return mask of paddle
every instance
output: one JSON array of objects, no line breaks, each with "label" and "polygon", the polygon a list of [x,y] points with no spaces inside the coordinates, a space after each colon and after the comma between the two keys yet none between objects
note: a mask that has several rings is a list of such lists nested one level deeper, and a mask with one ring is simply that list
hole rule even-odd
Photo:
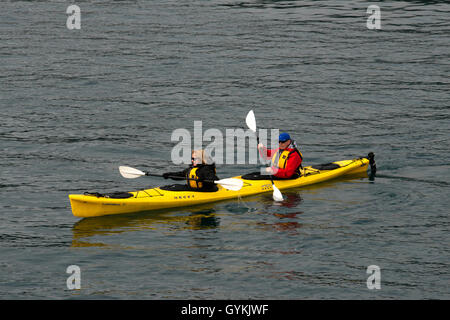
[{"label": "paddle", "polygon": [[[130,167],[124,166],[119,166],[119,170],[122,176],[129,179],[137,178],[141,176],[152,176],[163,177],[163,175],[146,172]],[[228,179],[223,179],[215,181],[209,181],[207,180],[202,182],[210,182],[221,185],[223,187],[228,190],[237,191],[241,189],[243,185],[243,181],[239,179],[231,178],[226,178]],[[179,176],[174,178],[180,178]]]},{"label": "paddle", "polygon": [[255,116],[253,110],[250,110],[247,115],[246,118],[246,123],[248,128],[255,134],[257,139],[257,143],[259,144],[259,136],[257,135],[256,128],[256,121]]},{"label": "paddle", "polygon": [[[255,134],[257,139],[257,143],[259,144],[259,138],[256,131],[256,121],[255,116],[253,110],[250,110],[247,115],[246,118],[246,123],[248,128]],[[273,191],[273,199],[276,201],[283,201],[283,196],[280,190],[275,186],[272,175],[269,175],[272,183]]]}]

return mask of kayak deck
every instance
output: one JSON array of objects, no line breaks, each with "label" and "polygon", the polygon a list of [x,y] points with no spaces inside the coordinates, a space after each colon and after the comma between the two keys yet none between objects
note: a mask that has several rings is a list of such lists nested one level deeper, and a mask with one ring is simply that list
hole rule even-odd
[{"label": "kayak deck", "polygon": [[[94,217],[106,215],[130,213],[153,210],[188,206],[253,195],[273,191],[271,180],[254,180],[242,179],[242,176],[237,176],[232,178],[243,180],[243,187],[238,191],[228,190],[218,185],[218,191],[214,192],[182,191],[172,191],[164,190],[158,187],[150,189],[129,192],[132,196],[128,198],[117,198],[88,194],[83,195],[79,194],[70,194],[69,197],[73,215],[77,217]],[[368,169],[369,161],[367,158],[356,159],[332,162],[338,167],[330,170],[322,170],[316,169],[311,166],[303,168],[301,176],[295,179],[281,180],[274,180],[275,186],[281,190],[286,189],[305,186],[322,182],[337,178],[342,176],[364,172]]]}]

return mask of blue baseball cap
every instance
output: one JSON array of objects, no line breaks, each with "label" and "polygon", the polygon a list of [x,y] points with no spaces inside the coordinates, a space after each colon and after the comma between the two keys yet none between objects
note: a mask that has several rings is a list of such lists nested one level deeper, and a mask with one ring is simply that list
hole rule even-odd
[{"label": "blue baseball cap", "polygon": [[287,133],[281,133],[279,136],[279,140],[280,142],[284,142],[291,139],[289,134]]}]

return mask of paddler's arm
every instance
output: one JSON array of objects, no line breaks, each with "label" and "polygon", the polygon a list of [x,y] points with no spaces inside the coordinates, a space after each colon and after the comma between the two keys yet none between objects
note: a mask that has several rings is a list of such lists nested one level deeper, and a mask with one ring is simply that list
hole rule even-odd
[{"label": "paddler's arm", "polygon": [[169,179],[168,178],[175,180],[185,180],[186,178],[187,170],[189,170],[189,168],[179,172],[167,172],[162,175],[165,179]]},{"label": "paddler's arm", "polygon": [[261,158],[263,158],[265,160],[271,159],[274,152],[278,150],[276,149],[272,149],[274,150],[268,149],[261,143],[259,145],[258,143],[258,148]]},{"label": "paddler's arm", "polygon": [[197,172],[198,172],[198,177],[200,181],[210,181],[219,180],[219,179],[216,174],[215,170],[215,166],[211,165],[204,165],[206,166],[202,166]]}]

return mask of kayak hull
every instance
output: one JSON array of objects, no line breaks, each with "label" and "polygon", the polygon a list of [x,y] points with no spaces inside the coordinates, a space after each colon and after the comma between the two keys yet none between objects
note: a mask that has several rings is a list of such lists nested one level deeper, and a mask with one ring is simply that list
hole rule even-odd
[{"label": "kayak hull", "polygon": [[[271,180],[252,180],[242,179],[242,176],[237,176],[232,178],[243,180],[243,187],[238,191],[228,190],[218,185],[219,190],[215,192],[171,191],[155,188],[130,192],[133,196],[129,198],[119,199],[92,195],[70,194],[69,197],[73,215],[81,218],[95,217],[107,215],[131,213],[154,210],[189,206],[253,195],[273,191]],[[274,180],[275,186],[280,190],[299,187],[306,186],[331,180],[339,177],[361,173],[367,171],[369,163],[368,158],[360,158],[356,159],[333,162],[340,168],[329,170],[319,170],[312,167],[304,167],[302,176],[296,179],[284,180]]]}]

